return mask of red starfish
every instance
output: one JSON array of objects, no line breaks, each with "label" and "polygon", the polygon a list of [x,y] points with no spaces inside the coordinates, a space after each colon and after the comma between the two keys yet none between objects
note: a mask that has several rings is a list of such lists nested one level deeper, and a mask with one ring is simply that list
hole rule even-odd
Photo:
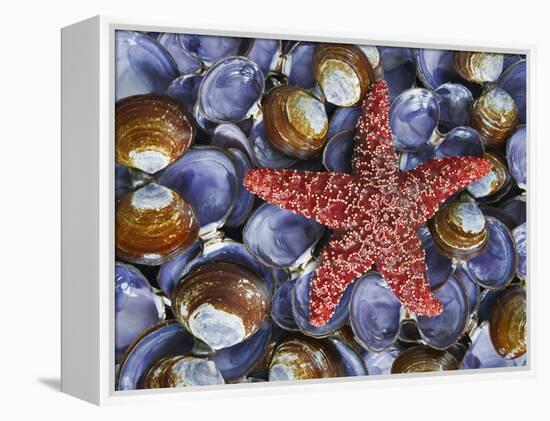
[{"label": "red starfish", "polygon": [[385,81],[379,80],[374,83],[362,106],[363,113],[358,122],[352,161],[354,174],[267,169],[251,169],[246,176],[243,184],[251,191],[267,201],[320,222],[332,230],[329,240],[324,246],[312,281],[310,293],[310,322],[317,327],[328,322],[347,285],[370,269],[374,263],[398,299],[412,312],[418,315],[434,316],[441,313],[444,305],[432,294],[427,280],[424,249],[417,235],[418,228],[433,216],[442,201],[490,172],[490,164],[484,158],[466,157],[435,159],[407,172],[399,172],[388,117],[388,89]]}]

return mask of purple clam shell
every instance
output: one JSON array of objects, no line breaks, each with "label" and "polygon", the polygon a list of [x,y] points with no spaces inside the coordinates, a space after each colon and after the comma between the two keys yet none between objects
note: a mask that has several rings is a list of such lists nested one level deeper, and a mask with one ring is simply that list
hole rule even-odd
[{"label": "purple clam shell", "polygon": [[260,120],[253,126],[250,137],[250,141],[253,151],[255,164],[260,167],[269,168],[287,168],[296,162],[296,159],[288,156],[284,154],[272,145],[267,136],[263,120]]},{"label": "purple clam shell", "polygon": [[468,369],[490,368],[507,367],[526,366],[527,358],[526,354],[516,359],[506,359],[500,356],[495,350],[490,338],[489,331],[489,322],[484,322],[471,333],[472,342],[462,361],[461,369]]},{"label": "purple clam shell", "polygon": [[137,342],[132,347],[126,355],[121,365],[118,380],[117,390],[134,390],[143,388],[143,377],[154,364],[164,357],[182,355],[190,353],[193,347],[194,339],[176,320],[164,322],[152,328]]},{"label": "purple clam shell", "polygon": [[253,152],[249,141],[246,135],[240,127],[234,124],[228,123],[223,124],[219,124],[212,133],[211,140],[211,145],[219,147],[223,149],[232,148],[238,149],[245,153],[249,159],[253,160]]},{"label": "purple clam shell", "polygon": [[228,227],[237,227],[243,224],[252,209],[254,202],[254,197],[250,192],[243,184],[243,179],[246,174],[252,167],[252,166],[246,154],[239,149],[229,148],[228,152],[232,155],[237,173],[237,199],[225,224]]},{"label": "purple clam shell", "polygon": [[327,338],[328,340],[333,346],[339,356],[339,360],[343,368],[345,376],[363,376],[368,374],[363,360],[351,346],[344,342],[334,337]]},{"label": "purple clam shell", "polygon": [[453,265],[451,259],[441,253],[435,244],[429,230],[425,225],[418,230],[418,235],[421,240],[425,253],[425,259],[429,284],[432,289],[436,289],[445,283],[453,270]]},{"label": "purple clam shell", "polygon": [[434,155],[434,150],[430,148],[426,148],[417,152],[403,152],[399,153],[399,167],[401,171],[408,171],[413,169],[420,165],[429,161],[433,159]]},{"label": "purple clam shell", "polygon": [[323,163],[323,158],[321,154],[313,158],[305,160],[299,159],[294,163],[287,168],[301,171],[318,171],[322,169]]},{"label": "purple clam shell", "polygon": [[482,210],[483,214],[487,216],[491,216],[497,219],[506,225],[509,230],[513,230],[518,224],[515,218],[509,213],[501,208],[497,208],[493,206],[485,205],[481,205],[480,208]]},{"label": "purple clam shell", "polygon": [[207,146],[196,146],[191,148],[180,158],[164,170],[162,172],[157,181],[161,184],[177,191],[191,204],[200,222],[200,237],[209,236],[225,223],[233,207],[237,192],[237,172],[233,161],[229,155],[220,149]]},{"label": "purple clam shell", "polygon": [[507,68],[521,60],[525,59],[525,56],[516,54],[504,54],[503,65],[503,70],[504,72]]},{"label": "purple clam shell", "polygon": [[426,89],[420,88],[414,88],[406,91],[401,94],[392,102],[389,112],[389,121],[393,136],[394,145],[397,150],[402,151],[418,151],[426,148],[430,146],[430,141],[436,129],[439,119],[439,106],[432,92]]},{"label": "purple clam shell", "polygon": [[272,204],[265,203],[254,211],[249,218],[244,228],[243,235],[244,244],[253,256],[266,265],[279,268],[296,266],[309,260],[314,247],[320,239],[324,231],[324,227],[315,221]]},{"label": "purple clam shell", "polygon": [[238,55],[244,44],[249,42],[240,38],[234,37],[229,37],[205,35],[179,34],[179,40],[181,47],[187,51],[190,55],[199,59],[207,65],[209,65],[223,58]]},{"label": "purple clam shell", "polygon": [[503,223],[492,217],[486,217],[488,236],[488,241],[486,246],[481,253],[464,263],[465,271],[472,280],[481,286],[490,289],[500,289],[508,285],[512,280],[515,274],[517,258],[515,244],[514,240],[510,231]]},{"label": "purple clam shell", "polygon": [[271,319],[281,328],[288,331],[298,331],[299,328],[295,321],[292,306],[292,299],[293,289],[295,285],[295,280],[291,280],[279,286],[274,295],[271,306]]},{"label": "purple clam shell", "polygon": [[313,70],[313,56],[316,45],[316,43],[300,42],[287,54],[287,62],[283,71],[288,77],[288,85],[296,85],[302,88],[307,89],[312,88],[316,83]]},{"label": "purple clam shell", "polygon": [[527,71],[526,67],[527,63],[526,60],[520,60],[508,67],[501,75],[497,83],[497,85],[508,93],[513,98],[518,110],[518,116],[520,124],[526,124],[526,77],[527,79],[526,71]]},{"label": "purple clam shell", "polygon": [[249,338],[242,342],[233,346],[219,350],[209,358],[215,362],[216,366],[221,373],[226,382],[234,382],[243,378],[254,369],[259,362],[265,355],[271,340],[272,332],[271,322],[265,321],[257,332]]},{"label": "purple clam shell", "polygon": [[433,292],[442,303],[444,307],[442,313],[436,317],[418,316],[416,317],[418,328],[421,336],[428,345],[437,349],[445,349],[456,343],[463,333],[465,329],[469,314],[469,303],[462,283],[454,276],[452,276],[440,287]]},{"label": "purple clam shell", "polygon": [[166,49],[154,39],[144,33],[118,30],[115,33],[115,48],[116,52],[115,63],[116,82],[115,87],[115,96],[117,101],[126,97],[139,94],[165,94],[167,87],[179,74],[178,67]]},{"label": "purple clam shell", "polygon": [[454,68],[453,59],[453,51],[432,49],[416,49],[416,55],[417,69],[418,75],[425,87],[432,89],[436,89],[439,86],[447,82],[458,82],[462,80]]},{"label": "purple clam shell", "polygon": [[126,349],[137,337],[141,332],[160,321],[164,318],[164,306],[161,298],[155,294],[148,281],[136,267],[120,262],[116,262],[115,267],[115,349],[116,361],[118,362]]},{"label": "purple clam shell", "polygon": [[355,130],[347,130],[338,133],[328,141],[323,152],[322,159],[323,164],[329,172],[352,173],[352,165],[351,161],[355,142],[354,143]]},{"label": "purple clam shell", "polygon": [[448,132],[437,148],[434,153],[434,158],[452,157],[473,156],[482,157],[484,152],[484,147],[481,137],[477,131],[469,127],[457,127]]},{"label": "purple clam shell", "polygon": [[506,154],[509,169],[512,176],[520,188],[526,190],[527,180],[527,174],[526,163],[527,159],[526,130],[526,126],[522,126],[517,129],[507,141]]},{"label": "purple clam shell", "polygon": [[331,139],[337,134],[343,131],[351,130],[355,130],[359,118],[361,114],[361,107],[337,107],[330,119],[329,123],[329,127],[327,135],[327,139]]},{"label": "purple clam shell", "polygon": [[390,374],[393,362],[402,350],[401,346],[397,345],[392,345],[387,349],[380,352],[376,352],[366,351],[362,353],[362,357],[364,361],[370,376],[375,375],[385,375]]},{"label": "purple clam shell", "polygon": [[247,57],[257,64],[264,73],[268,73],[272,68],[274,61],[278,58],[281,53],[281,41],[273,39],[255,39],[252,46],[248,52]]},{"label": "purple clam shell", "polygon": [[404,91],[412,87],[416,79],[416,68],[415,57],[412,49],[408,48],[392,47],[379,47],[380,56],[382,61],[384,73],[384,78],[388,84],[390,101],[392,101]]},{"label": "purple clam shell", "polygon": [[479,301],[478,314],[477,313],[479,322],[488,321],[490,317],[491,310],[495,303],[498,295],[498,291],[486,289],[481,293]]},{"label": "purple clam shell", "polygon": [[180,39],[181,35],[172,33],[161,33],[156,40],[168,51],[176,63],[181,74],[185,75],[199,72],[203,66],[200,60],[188,53],[182,46]]},{"label": "purple clam shell", "polygon": [[517,227],[513,231],[513,236],[516,244],[517,256],[516,273],[518,277],[524,280],[526,279],[527,265],[527,223],[523,223]]},{"label": "purple clam shell", "polygon": [[324,326],[318,327],[312,325],[309,320],[310,294],[310,284],[314,274],[313,265],[309,265],[305,274],[301,275],[297,280],[293,290],[292,303],[294,318],[300,330],[306,335],[318,338],[325,337],[336,331],[347,323],[349,315],[349,305],[353,289],[353,283],[347,286],[331,318]]},{"label": "purple clam shell", "polygon": [[181,76],[172,81],[167,90],[167,95],[171,97],[184,107],[184,108],[189,114],[193,114],[193,110],[198,98],[199,87],[202,81],[203,77],[202,75],[194,75],[190,74]]},{"label": "purple clam shell", "polygon": [[350,323],[356,339],[365,349],[372,351],[379,352],[387,348],[395,342],[399,330],[401,303],[387,286],[381,275],[373,272],[365,275],[355,282],[350,303]]},{"label": "purple clam shell", "polygon": [[132,179],[129,168],[121,164],[115,164],[115,198],[118,199],[131,190],[133,186]]},{"label": "purple clam shell", "polygon": [[474,100],[470,90],[461,84],[448,82],[450,83],[445,83],[434,90],[435,97],[440,109],[440,117],[439,126],[446,131],[458,126],[465,126],[469,125],[469,113]]},{"label": "purple clam shell", "polygon": [[218,62],[206,72],[200,86],[198,104],[206,118],[214,122],[239,122],[249,117],[264,93],[264,76],[257,64],[244,57],[230,57]]},{"label": "purple clam shell", "polygon": [[516,222],[516,226],[526,222],[527,213],[526,204],[526,196],[522,194],[511,198],[505,201],[500,207],[500,209],[510,214],[514,218]]},{"label": "purple clam shell", "polygon": [[181,277],[182,272],[186,266],[202,252],[202,242],[198,240],[190,246],[185,252],[177,256],[176,258],[161,265],[157,277],[157,282],[164,294],[168,297],[170,297],[174,288],[178,283]]},{"label": "purple clam shell", "polygon": [[461,282],[464,288],[468,301],[468,314],[472,314],[476,313],[479,307],[480,297],[481,293],[481,289],[479,285],[473,282],[468,275],[467,275],[462,267],[457,267],[455,275]]}]

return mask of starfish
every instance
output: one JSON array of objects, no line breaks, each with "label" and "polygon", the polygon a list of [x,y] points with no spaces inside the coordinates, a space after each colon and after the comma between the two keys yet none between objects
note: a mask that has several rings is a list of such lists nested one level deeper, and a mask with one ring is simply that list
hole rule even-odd
[{"label": "starfish", "polygon": [[310,322],[315,326],[323,326],[329,321],[347,286],[375,265],[392,291],[408,310],[418,315],[437,316],[443,311],[443,305],[432,292],[428,284],[424,250],[417,234],[418,228],[434,215],[442,202],[489,172],[491,166],[486,159],[475,157],[450,157],[432,160],[408,172],[400,172],[393,143],[388,114],[389,102],[386,81],[380,80],[374,82],[362,105],[362,113],[357,124],[352,162],[353,174],[264,168],[252,169],[245,175],[244,184],[249,190],[266,201],[313,219],[331,229],[331,234],[321,250],[318,264],[311,282],[310,295]]}]

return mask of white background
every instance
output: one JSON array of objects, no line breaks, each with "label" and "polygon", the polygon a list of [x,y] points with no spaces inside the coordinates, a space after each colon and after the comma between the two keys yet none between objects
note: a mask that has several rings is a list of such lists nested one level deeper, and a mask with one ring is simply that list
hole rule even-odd
[{"label": "white background", "polygon": [[[493,2],[457,0],[444,6],[442,0],[430,2],[389,0],[376,2],[333,0],[329,2],[283,1],[145,0],[77,2],[78,1],[3,1],[1,16],[0,79],[0,193],[1,227],[0,231],[1,263],[0,418],[6,420],[30,418],[143,420],[172,419],[254,419],[260,421],[274,419],[331,420],[416,419],[541,419],[535,411],[548,407],[549,367],[548,303],[550,296],[547,217],[549,156],[549,51],[548,11],[518,0]],[[536,373],[529,378],[500,381],[461,379],[412,386],[405,381],[401,387],[381,387],[324,393],[186,402],[180,404],[146,405],[98,408],[59,393],[60,223],[59,219],[60,183],[59,97],[60,77],[60,28],[99,13],[122,16],[167,18],[181,21],[182,26],[207,22],[256,25],[259,31],[267,27],[316,29],[321,35],[324,28],[358,33],[438,40],[452,38],[468,44],[468,40],[533,43],[538,47],[533,83],[532,132],[532,171],[529,185],[531,205],[537,216],[531,223],[531,282],[536,282],[535,340],[539,355]]]}]

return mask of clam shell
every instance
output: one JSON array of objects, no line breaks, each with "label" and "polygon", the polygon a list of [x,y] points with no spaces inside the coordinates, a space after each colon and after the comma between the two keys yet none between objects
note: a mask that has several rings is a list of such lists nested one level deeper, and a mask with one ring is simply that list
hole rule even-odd
[{"label": "clam shell", "polygon": [[115,267],[115,361],[119,362],[123,353],[128,347],[137,337],[140,333],[163,319],[165,315],[165,310],[163,301],[159,296],[155,294],[148,281],[136,267],[120,262],[116,262]]},{"label": "clam shell", "polygon": [[343,375],[347,377],[352,376],[363,376],[368,374],[364,361],[358,353],[348,344],[334,337],[331,337],[327,339],[332,345],[338,356],[344,373]]},{"label": "clam shell", "polygon": [[416,318],[420,335],[425,342],[433,348],[442,350],[447,348],[456,343],[462,335],[466,327],[469,314],[469,305],[465,290],[461,282],[455,276],[451,276],[444,284],[434,291],[435,296],[443,303],[443,310],[441,314],[435,317],[417,316]]},{"label": "clam shell", "polygon": [[225,224],[228,227],[238,227],[243,224],[251,211],[254,203],[254,197],[250,191],[243,185],[243,179],[246,174],[252,167],[252,165],[246,154],[239,149],[229,148],[228,151],[231,155],[234,162],[237,175],[237,195],[235,203],[231,211]]},{"label": "clam shell", "polygon": [[183,75],[173,80],[168,87],[166,94],[180,104],[186,111],[189,115],[193,115],[193,111],[198,99],[199,88],[204,76],[202,75],[187,74],[189,75]]},{"label": "clam shell", "polygon": [[221,373],[226,382],[236,382],[247,376],[267,354],[271,342],[272,332],[271,322],[265,321],[257,332],[245,341],[234,346],[222,349],[212,355],[210,359],[214,362]]},{"label": "clam shell", "polygon": [[[345,107],[351,107],[359,104],[365,96],[374,80],[374,74],[373,67],[364,51],[359,47],[353,45],[335,44],[320,44],[315,49],[312,63],[314,71],[315,78],[321,89],[327,101],[338,106]],[[378,57],[378,51],[374,49]]]},{"label": "clam shell", "polygon": [[496,87],[481,95],[473,104],[470,118],[472,127],[477,130],[488,145],[495,147],[501,146],[514,131],[518,123],[518,111],[515,103],[512,97],[505,91],[498,87]]},{"label": "clam shell", "polygon": [[212,134],[210,144],[222,148],[222,149],[233,148],[237,149],[243,152],[247,155],[248,159],[252,160],[254,156],[252,148],[246,135],[238,125],[226,123],[216,126]]},{"label": "clam shell", "polygon": [[266,74],[276,66],[277,60],[281,54],[282,44],[281,40],[267,39],[255,39],[250,49],[247,54],[247,57],[258,65],[265,74]]},{"label": "clam shell", "polygon": [[283,329],[289,331],[299,331],[299,328],[295,320],[292,307],[292,297],[295,284],[295,280],[291,280],[279,286],[274,295],[271,307],[271,317],[274,323]]},{"label": "clam shell", "polygon": [[381,352],[363,352],[362,355],[363,360],[367,368],[368,373],[370,376],[375,375],[383,375],[390,374],[392,365],[397,356],[401,353],[402,349],[401,346],[394,344],[387,349]]},{"label": "clam shell", "polygon": [[123,99],[116,104],[115,115],[115,162],[153,174],[164,168],[184,154],[190,147],[194,134],[194,130],[183,110],[175,101],[168,97],[152,95],[139,95]]},{"label": "clam shell", "polygon": [[216,350],[236,345],[253,335],[261,326],[268,314],[271,297],[266,283],[253,272],[246,268],[232,263],[216,262],[201,266],[183,278],[173,292],[172,299],[172,308],[176,316],[192,334]]},{"label": "clam shell", "polygon": [[150,265],[159,265],[171,259],[191,246],[197,238],[199,225],[192,206],[176,192],[157,184],[149,184],[134,192],[130,192],[120,199],[116,206],[115,225],[115,242],[117,255],[128,262]]},{"label": "clam shell", "polygon": [[234,205],[237,194],[237,172],[234,162],[228,154],[218,148],[209,146],[197,146],[191,148],[186,154],[163,171],[157,179],[159,183],[177,191],[192,204],[200,224],[200,237],[208,238],[225,223]]},{"label": "clam shell", "polygon": [[512,367],[526,365],[526,360],[525,355],[514,360],[506,359],[500,356],[495,350],[491,342],[489,334],[489,322],[484,322],[470,334],[472,342],[462,361],[461,369],[495,368],[504,367]]},{"label": "clam shell", "polygon": [[478,132],[469,127],[456,127],[447,133],[446,135],[437,147],[434,153],[435,158],[451,157],[472,156],[482,157],[484,152],[484,148],[482,140]]},{"label": "clam shell", "polygon": [[465,272],[464,268],[459,266],[456,269],[454,276],[460,280],[466,294],[468,301],[468,315],[476,315],[480,304],[481,288],[479,285],[472,281],[470,277]]},{"label": "clam shell", "polygon": [[160,266],[157,278],[157,282],[166,297],[170,297],[173,290],[179,281],[184,268],[202,252],[203,247],[201,241],[197,240],[184,252],[175,257],[174,259],[164,263]]},{"label": "clam shell", "polygon": [[431,288],[435,289],[441,286],[449,277],[453,270],[453,265],[452,260],[440,252],[433,239],[428,228],[424,226],[418,230],[418,235],[421,240],[425,253],[425,258],[428,280]]},{"label": "clam shell", "polygon": [[405,90],[412,88],[416,79],[416,69],[415,56],[413,50],[409,48],[391,47],[379,47],[380,55],[383,66],[384,75],[384,79],[388,85],[390,102],[392,101]]},{"label": "clam shell", "polygon": [[469,89],[461,84],[448,82],[443,84],[433,91],[440,110],[440,119],[438,129],[443,132],[450,130],[458,126],[465,126],[469,125],[469,115],[471,107],[474,101],[472,94]]},{"label": "clam shell", "polygon": [[138,32],[117,30],[115,34],[115,73],[116,77],[115,90],[115,96],[116,100],[139,94],[164,94],[168,86],[179,74],[177,65],[167,50],[153,38],[143,33]]},{"label": "clam shell", "polygon": [[414,88],[403,92],[394,100],[390,107],[389,114],[389,121],[393,136],[394,146],[398,151],[413,152],[428,148],[433,135],[438,124],[440,111],[439,106],[433,93],[427,89],[419,88]]},{"label": "clam shell", "polygon": [[206,72],[199,88],[198,106],[206,118],[216,123],[231,122],[239,122],[251,116],[264,92],[264,78],[263,73],[257,64],[244,57],[229,57],[218,62]]},{"label": "clam shell", "polygon": [[526,353],[527,349],[527,324],[526,293],[524,288],[517,284],[498,293],[495,304],[493,305],[489,320],[489,332],[492,344],[499,355],[506,359],[514,359],[519,357]]},{"label": "clam shell", "polygon": [[421,345],[419,345],[402,351],[392,364],[391,374],[402,373],[412,373],[455,370],[458,369],[458,363],[451,352],[438,350]]},{"label": "clam shell", "polygon": [[282,381],[338,377],[344,376],[344,370],[339,360],[339,356],[331,346],[330,343],[322,340],[315,340],[301,337],[297,337],[286,340],[279,345],[276,349],[269,367],[269,381]]},{"label": "clam shell", "polygon": [[338,172],[352,174],[352,165],[351,161],[355,144],[354,140],[355,134],[355,130],[347,130],[338,133],[328,141],[324,150],[323,153],[322,159],[324,167],[330,172]]},{"label": "clam shell", "polygon": [[132,390],[144,388],[144,379],[145,375],[153,365],[164,357],[188,354],[193,348],[193,338],[175,319],[170,321],[162,322],[145,331],[141,335],[129,348],[125,354],[121,363],[118,377],[117,390]]},{"label": "clam shell", "polygon": [[313,70],[313,57],[316,46],[317,43],[299,42],[290,50],[284,63],[283,64],[282,73],[288,77],[288,84],[298,86],[304,89],[311,89],[316,83]]},{"label": "clam shell", "polygon": [[288,267],[295,267],[310,260],[312,256],[312,251],[324,232],[324,227],[313,220],[271,204],[265,203],[256,209],[250,216],[243,230],[243,241],[248,251],[256,258],[265,265],[279,268]]},{"label": "clam shell", "polygon": [[515,273],[517,258],[514,240],[511,233],[505,225],[497,219],[490,217],[486,217],[487,225],[487,244],[484,250],[464,263],[464,267],[469,277],[475,282],[484,288],[495,289],[503,288],[513,280]]},{"label": "clam shell", "polygon": [[504,201],[499,208],[504,211],[511,215],[515,219],[516,226],[526,222],[527,215],[526,204],[526,194],[520,194]]},{"label": "clam shell", "polygon": [[224,379],[213,361],[206,359],[189,356],[171,356],[160,360],[146,373],[144,388],[149,389],[176,387],[182,387],[208,385],[221,384],[225,384]]},{"label": "clam shell", "polygon": [[397,336],[399,328],[401,303],[387,286],[383,278],[376,272],[365,275],[355,282],[350,303],[350,321],[356,340],[366,349],[370,351],[379,352],[393,344]]},{"label": "clam shell", "polygon": [[480,296],[478,312],[477,313],[477,317],[480,323],[489,320],[491,312],[496,300],[498,294],[497,290],[486,289],[482,291]]},{"label": "clam shell", "polygon": [[508,93],[513,99],[518,111],[519,124],[526,124],[526,93],[527,89],[526,85],[527,73],[527,60],[520,60],[509,66],[502,74],[497,83],[497,85]]},{"label": "clam shell", "polygon": [[517,254],[516,274],[520,279],[525,280],[527,275],[527,224],[523,223],[517,227],[512,231],[516,246]]},{"label": "clam shell", "polygon": [[505,162],[497,152],[489,151],[484,153],[484,158],[490,162],[491,166],[490,172],[485,176],[467,187],[468,192],[474,197],[480,201],[485,203],[489,203],[497,201],[505,195],[509,190],[511,186],[511,178]]},{"label": "clam shell", "polygon": [[250,48],[249,41],[245,39],[236,37],[229,37],[206,35],[184,34],[179,34],[179,41],[182,48],[192,56],[201,60],[205,65],[210,66],[215,62],[226,57],[235,56],[245,51]]},{"label": "clam shell", "polygon": [[406,343],[418,344],[423,340],[418,329],[418,326],[415,320],[411,319],[405,319],[400,322],[398,336],[399,341]]},{"label": "clam shell", "polygon": [[328,139],[332,139],[335,135],[343,131],[351,130],[355,130],[358,120],[361,114],[361,107],[338,107],[334,112],[330,118],[329,124],[329,128],[327,136]]},{"label": "clam shell", "polygon": [[467,259],[480,253],[486,244],[488,235],[485,218],[482,212],[474,202],[464,201],[455,201],[439,210],[429,222],[430,230],[433,240],[441,252],[450,258]]},{"label": "clam shell", "polygon": [[455,51],[453,55],[454,64],[455,68],[461,77],[471,82],[482,84],[488,82],[496,82],[503,70],[504,57],[502,54],[481,52]]},{"label": "clam shell", "polygon": [[525,190],[527,185],[527,148],[526,139],[527,131],[525,125],[517,128],[510,138],[507,140],[506,155],[509,170],[512,176],[520,188]]},{"label": "clam shell", "polygon": [[398,156],[399,156],[399,167],[401,171],[409,171],[424,163],[425,163],[433,159],[434,155],[434,150],[430,148],[428,148],[415,152],[400,152]]},{"label": "clam shell", "polygon": [[286,155],[282,152],[273,146],[267,135],[263,119],[261,119],[253,126],[250,137],[250,141],[253,151],[254,161],[257,166],[269,168],[287,168],[296,162],[296,159]]},{"label": "clam shell", "polygon": [[457,72],[453,64],[453,52],[448,50],[426,49],[416,49],[416,56],[417,72],[420,79],[425,87],[434,90],[439,86],[447,82],[460,82],[461,78]]},{"label": "clam shell", "polygon": [[167,33],[161,33],[157,38],[158,42],[168,51],[178,66],[179,72],[183,75],[187,75],[200,72],[202,68],[202,64],[200,60],[190,54],[182,47],[181,39],[181,34]]},{"label": "clam shell", "polygon": [[506,211],[496,207],[488,205],[482,205],[480,206],[485,216],[491,216],[497,219],[506,225],[508,229],[512,230],[518,225],[515,219],[511,214]]},{"label": "clam shell", "polygon": [[304,159],[312,158],[320,153],[327,139],[328,127],[328,118],[323,103],[304,90],[293,86],[280,86],[274,88],[267,93],[262,101],[264,125],[267,136],[272,145],[285,154],[295,158]]}]

